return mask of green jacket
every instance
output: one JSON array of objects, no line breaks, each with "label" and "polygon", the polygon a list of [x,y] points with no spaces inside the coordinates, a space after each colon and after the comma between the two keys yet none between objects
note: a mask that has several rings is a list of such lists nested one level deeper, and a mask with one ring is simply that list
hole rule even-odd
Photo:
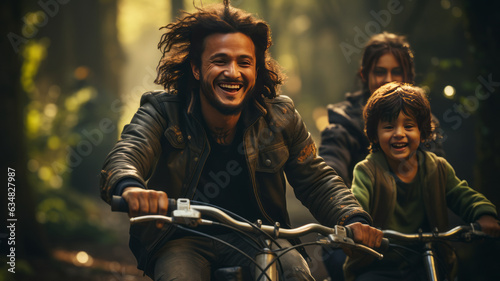
[{"label": "green jacket", "polygon": [[[314,142],[291,99],[285,96],[279,96],[273,99],[253,100],[242,112],[240,123],[244,128],[243,147],[255,198],[262,214],[269,222],[279,222],[284,226],[290,226],[289,218],[286,207],[286,180],[294,189],[295,195],[311,212],[320,223],[330,226],[357,219],[371,222],[371,218],[361,207],[343,181],[317,154]],[[165,191],[170,198],[193,198],[204,166],[210,152],[210,146],[202,121],[200,106],[195,96],[188,102],[177,95],[164,92],[149,92],[141,98],[141,106],[130,123],[123,130],[121,138],[107,157],[103,166],[100,185],[102,198],[109,203],[112,194],[117,194],[115,185],[124,179],[132,179],[140,183],[146,188]],[[161,231],[151,224],[131,225],[130,236],[130,246],[138,261],[139,269],[146,269],[149,259],[168,239],[172,231],[167,225]]]},{"label": "green jacket", "polygon": [[[497,216],[496,207],[481,194],[469,187],[466,181],[457,178],[451,165],[443,158],[432,153],[418,150],[419,172],[423,175],[422,179],[423,197],[425,204],[424,208],[431,228],[437,227],[441,232],[449,229],[447,210],[449,208],[466,222],[473,222],[483,215],[487,214]],[[383,152],[379,151],[368,155],[366,159],[362,161],[355,166],[352,191],[364,209],[369,212],[373,219],[373,226],[385,230],[387,219],[394,211],[397,195],[396,183]],[[369,263],[366,259],[348,259],[345,265],[347,279],[353,278],[352,274],[360,270]],[[450,262],[452,257],[448,256]]]}]

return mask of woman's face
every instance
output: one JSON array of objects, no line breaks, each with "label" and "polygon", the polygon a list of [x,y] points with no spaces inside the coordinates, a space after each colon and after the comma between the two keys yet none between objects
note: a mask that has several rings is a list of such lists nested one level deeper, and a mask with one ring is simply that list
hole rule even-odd
[{"label": "woman's face", "polygon": [[368,83],[369,89],[371,94],[381,86],[387,83],[392,82],[403,82],[404,72],[400,65],[392,53],[386,53],[380,57],[369,72],[368,79]]}]

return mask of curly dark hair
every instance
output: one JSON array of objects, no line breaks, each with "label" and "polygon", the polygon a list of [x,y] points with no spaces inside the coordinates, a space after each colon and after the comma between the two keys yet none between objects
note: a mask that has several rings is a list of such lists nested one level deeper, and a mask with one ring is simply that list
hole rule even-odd
[{"label": "curly dark hair", "polygon": [[397,119],[400,112],[402,112],[406,115],[415,119],[421,134],[421,139],[426,140],[430,138],[432,133],[431,120],[431,109],[430,104],[424,92],[421,88],[406,83],[392,82],[384,85],[377,89],[368,100],[363,112],[363,116],[365,123],[365,132],[370,142],[370,151],[374,152],[379,150],[379,145],[375,142],[377,139],[377,129],[380,121],[391,121]]},{"label": "curly dark hair", "polygon": [[162,53],[157,69],[156,83],[163,86],[169,92],[176,92],[180,95],[187,95],[199,87],[199,81],[194,78],[190,64],[192,61],[196,66],[201,67],[201,57],[204,46],[204,39],[211,34],[220,33],[224,34],[240,32],[250,37],[255,46],[257,74],[256,82],[253,93],[255,98],[267,97],[272,98],[277,96],[278,88],[283,82],[284,76],[281,72],[278,63],[271,58],[269,49],[272,44],[270,27],[265,21],[257,19],[247,12],[230,6],[228,1],[224,1],[224,5],[218,4],[204,8],[197,8],[198,12],[190,13],[184,12],[184,16],[160,29],[168,29],[162,36],[158,46]]},{"label": "curly dark hair", "polygon": [[365,45],[360,68],[358,74],[362,82],[362,89],[367,98],[370,96],[368,79],[369,73],[377,62],[380,57],[388,53],[393,54],[403,71],[403,82],[413,84],[415,75],[414,62],[414,56],[406,37],[387,32],[383,32],[372,36]]}]

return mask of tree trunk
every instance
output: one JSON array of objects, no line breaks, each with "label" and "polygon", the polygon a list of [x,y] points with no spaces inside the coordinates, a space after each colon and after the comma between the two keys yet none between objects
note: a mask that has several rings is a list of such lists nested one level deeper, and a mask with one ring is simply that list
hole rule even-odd
[{"label": "tree trunk", "polygon": [[[476,128],[477,151],[477,163],[475,169],[475,180],[477,184],[476,189],[483,194],[496,205],[498,212],[500,208],[500,192],[497,175],[500,165],[500,122],[498,122],[498,107],[500,103],[499,93],[500,89],[500,57],[497,53],[500,49],[500,18],[498,14],[500,7],[499,1],[469,0],[463,0],[464,8],[467,19],[467,26],[470,42],[475,50],[474,54],[476,73],[476,90],[468,97],[472,100],[479,101],[478,120]],[[497,269],[500,259],[497,254],[500,250],[498,243],[486,240],[481,243],[475,243],[467,255],[462,257],[463,271],[459,280],[500,280],[500,274]]]},{"label": "tree trunk", "polygon": [[498,121],[498,107],[500,103],[499,93],[500,89],[500,56],[497,54],[500,49],[500,17],[498,16],[499,2],[495,1],[480,1],[464,0],[465,9],[468,20],[468,27],[471,42],[475,49],[475,56],[477,72],[477,88],[474,97],[481,101],[479,113],[479,123],[477,127],[476,137],[478,145],[477,150],[478,163],[476,169],[476,176],[478,184],[477,188],[489,198],[497,207],[497,211],[500,206],[500,191],[496,174],[500,167],[500,124]]},{"label": "tree trunk", "polygon": [[[1,225],[0,232],[0,244],[2,255],[11,255],[14,251],[16,263],[22,259],[30,261],[36,257],[48,257],[48,249],[46,236],[36,219],[35,212],[34,188],[27,179],[27,163],[24,109],[27,100],[26,93],[21,90],[20,80],[22,60],[18,49],[20,41],[14,41],[13,45],[9,39],[13,36],[22,36],[21,29],[22,18],[26,8],[25,1],[10,0],[1,2],[0,7],[2,24],[0,24],[2,40],[0,47],[0,54],[2,54],[2,63],[0,63],[0,111],[3,115],[3,130],[5,134],[0,140],[0,145],[2,149],[2,162],[1,177],[4,187],[1,191],[2,207],[0,214]],[[8,185],[10,175],[13,180]],[[8,211],[8,207],[16,207]],[[3,225],[12,226],[7,228]]]}]

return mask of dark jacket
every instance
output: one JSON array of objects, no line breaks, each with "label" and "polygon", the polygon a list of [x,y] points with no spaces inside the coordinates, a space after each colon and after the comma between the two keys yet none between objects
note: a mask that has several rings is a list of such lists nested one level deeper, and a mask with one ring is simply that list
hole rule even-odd
[{"label": "dark jacket", "polygon": [[[324,158],[326,163],[334,169],[344,180],[348,186],[351,186],[354,166],[368,155],[369,142],[364,132],[363,110],[369,95],[359,91],[352,93],[346,93],[346,100],[336,104],[331,104],[327,106],[329,125],[321,132],[321,144],[319,148],[319,155]],[[442,147],[442,137],[440,133],[439,120],[432,114],[433,131],[432,140],[421,145],[422,149],[433,152],[437,155],[444,157],[444,151]]]},{"label": "dark jacket", "polygon": [[[316,147],[300,116],[289,98],[284,96],[269,100],[250,102],[241,115],[240,124],[245,127],[243,137],[244,149],[254,193],[261,212],[269,222],[279,221],[282,225],[290,226],[285,200],[286,182],[285,177],[293,188],[296,196],[311,212],[320,223],[331,226],[361,220],[371,222],[370,216],[364,212],[342,180],[316,153]],[[188,106],[178,95],[161,92],[145,93],[141,100],[141,106],[132,120],[123,130],[121,138],[107,157],[101,175],[101,197],[108,202],[115,191],[117,183],[124,179],[133,179],[150,189],[165,191],[170,198],[193,198],[203,167],[211,150],[203,124],[198,102],[194,98]],[[130,233],[130,246],[138,261],[138,268],[145,269],[149,259],[156,250],[167,241],[171,232],[168,225],[159,231],[152,222],[151,224],[132,225]]]},{"label": "dark jacket", "polygon": [[363,95],[361,91],[346,94],[346,100],[336,104],[330,104],[327,108],[329,124],[321,133],[321,144],[319,148],[319,155],[324,158],[326,163],[334,169],[344,180],[350,188],[352,181],[352,172],[356,164],[360,161],[364,159],[369,152],[368,150],[369,142],[364,133],[363,109],[366,102],[366,95]]}]

